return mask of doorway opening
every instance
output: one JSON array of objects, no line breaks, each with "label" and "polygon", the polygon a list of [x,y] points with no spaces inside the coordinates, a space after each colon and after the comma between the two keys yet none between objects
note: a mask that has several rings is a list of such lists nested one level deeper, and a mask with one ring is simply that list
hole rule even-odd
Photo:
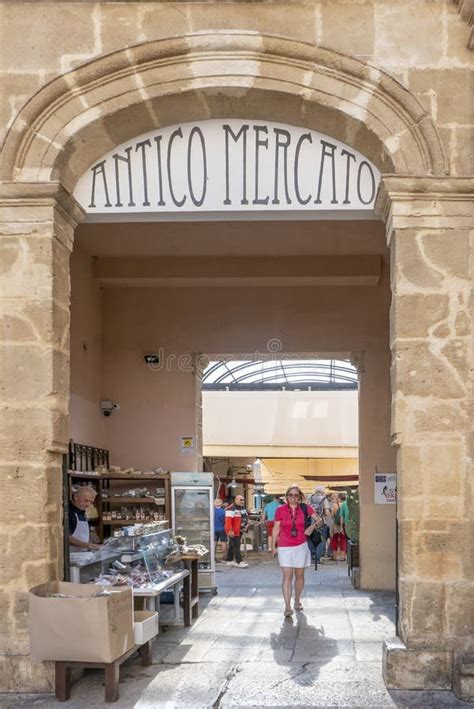
[{"label": "doorway opening", "polygon": [[[394,471],[394,451],[390,444],[390,364],[388,317],[390,300],[389,259],[382,222],[372,221],[246,221],[106,223],[86,223],[78,227],[71,266],[72,285],[71,342],[71,437],[74,441],[109,450],[111,465],[138,470],[159,469],[184,472],[203,469],[202,455],[228,459],[229,453],[203,452],[201,425],[201,368],[196,366],[197,353],[233,352],[233,359],[242,362],[241,377],[247,387],[253,383],[245,369],[248,359],[263,361],[261,373],[277,375],[276,361],[300,359],[314,368],[310,391],[299,391],[300,398],[326,395],[319,375],[325,366],[329,384],[337,380],[341,396],[357,395],[359,424],[358,453],[361,517],[361,587],[371,590],[395,588],[395,509],[374,503],[374,473]],[[261,391],[271,397],[292,396],[308,374],[299,368],[296,373],[284,366],[278,386],[285,380],[285,391]],[[357,366],[359,388],[355,393],[343,388],[354,385],[335,375]],[[250,459],[283,460],[292,456],[253,450]],[[305,462],[304,476],[331,474],[336,466],[333,462],[326,473]],[[296,428],[304,419],[305,401],[296,406],[291,420]],[[271,462],[274,475],[284,472],[283,463]],[[118,405],[105,417],[102,401]],[[229,391],[229,396],[251,396],[249,391]],[[315,418],[324,405],[311,403]],[[338,370],[331,361],[347,360]],[[310,453],[294,460],[320,458]],[[219,396],[220,391],[204,391],[204,395]],[[343,473],[353,475],[355,464]],[[192,442],[186,449],[182,441]],[[324,459],[333,457],[330,450]]]},{"label": "doorway opening", "polygon": [[[321,514],[326,510],[327,518],[323,530],[326,543],[314,551],[318,561],[331,559],[345,561],[347,553],[347,534],[350,528],[349,570],[356,584],[358,580],[359,507],[358,502],[359,473],[358,462],[358,369],[347,359],[325,359],[309,355],[282,354],[280,341],[275,339],[267,345],[267,356],[210,358],[202,377],[203,466],[216,476],[216,495],[225,504],[231,504],[237,495],[243,495],[251,517],[250,546],[253,550],[271,549],[270,525],[275,511],[272,502],[283,500],[288,486],[297,483],[307,499]],[[350,519],[346,527],[340,517],[340,507],[346,496],[350,504]]]}]

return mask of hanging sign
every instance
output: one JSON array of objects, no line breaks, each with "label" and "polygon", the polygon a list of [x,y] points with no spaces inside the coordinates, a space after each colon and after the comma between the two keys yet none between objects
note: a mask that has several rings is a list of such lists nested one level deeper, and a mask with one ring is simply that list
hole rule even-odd
[{"label": "hanging sign", "polygon": [[171,126],[142,135],[115,148],[91,166],[78,182],[74,195],[86,212],[90,214],[196,212],[320,210],[373,210],[380,177],[378,169],[362,155],[347,145],[315,131],[272,122],[229,119],[204,121]]},{"label": "hanging sign", "polygon": [[395,504],[397,495],[397,478],[396,474],[377,474],[374,475],[375,493],[375,504]]}]

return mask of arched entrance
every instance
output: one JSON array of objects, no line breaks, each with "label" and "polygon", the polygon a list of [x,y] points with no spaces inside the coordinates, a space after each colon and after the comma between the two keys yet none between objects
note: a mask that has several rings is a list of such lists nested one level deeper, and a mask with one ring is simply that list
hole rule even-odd
[{"label": "arched entrance", "polygon": [[[98,59],[50,83],[26,105],[11,128],[4,145],[2,230],[9,250],[4,280],[7,320],[7,365],[11,374],[2,433],[6,439],[7,481],[15,481],[8,534],[6,614],[12,645],[8,649],[7,672],[24,690],[49,687],[43,666],[29,660],[24,601],[27,587],[61,575],[61,457],[68,440],[69,255],[75,226],[84,217],[70,196],[79,177],[107,151],[139,134],[181,121],[223,117],[267,119],[314,129],[350,144],[377,165],[383,176],[378,199],[379,214],[385,222],[392,263],[391,349],[392,353],[392,442],[397,448],[399,484],[399,541],[400,641],[386,652],[386,680],[391,686],[451,688],[454,668],[470,650],[472,600],[471,563],[459,536],[469,541],[469,511],[466,499],[469,410],[472,400],[468,371],[470,334],[468,253],[469,185],[465,180],[448,177],[437,132],[425,111],[408,91],[382,71],[336,53],[288,40],[249,33],[224,33],[189,36],[141,45]],[[33,477],[37,494],[34,507],[24,520],[23,507]],[[446,520],[454,504],[464,511],[455,532]],[[29,430],[28,438],[17,443],[16,430]]]}]

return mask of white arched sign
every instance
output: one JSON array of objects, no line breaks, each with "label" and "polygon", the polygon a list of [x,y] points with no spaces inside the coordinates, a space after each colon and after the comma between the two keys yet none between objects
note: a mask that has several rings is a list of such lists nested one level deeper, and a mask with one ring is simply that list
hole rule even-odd
[{"label": "white arched sign", "polygon": [[166,215],[188,214],[194,217],[200,212],[214,213],[243,212],[249,215],[259,212],[326,212],[345,211],[366,213],[373,209],[380,178],[378,169],[361,154],[345,144],[312,130],[272,122],[229,119],[214,119],[171,126],[142,135],[115,148],[94,164],[78,182],[74,195],[89,216],[105,217],[118,214],[143,215],[159,219]]}]

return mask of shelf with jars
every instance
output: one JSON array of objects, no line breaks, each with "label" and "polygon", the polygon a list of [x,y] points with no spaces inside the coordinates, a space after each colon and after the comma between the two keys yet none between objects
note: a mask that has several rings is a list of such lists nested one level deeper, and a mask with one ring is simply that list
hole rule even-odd
[{"label": "shelf with jars", "polygon": [[141,473],[137,471],[126,473],[115,468],[113,472],[104,466],[98,466],[94,471],[79,471],[69,470],[68,475],[69,499],[71,499],[73,489],[85,485],[93,486],[97,494],[95,503],[87,512],[89,524],[99,543],[103,543],[106,538],[111,536],[112,528],[130,524],[170,520],[170,497],[169,474],[165,472],[154,472],[150,471]]}]

